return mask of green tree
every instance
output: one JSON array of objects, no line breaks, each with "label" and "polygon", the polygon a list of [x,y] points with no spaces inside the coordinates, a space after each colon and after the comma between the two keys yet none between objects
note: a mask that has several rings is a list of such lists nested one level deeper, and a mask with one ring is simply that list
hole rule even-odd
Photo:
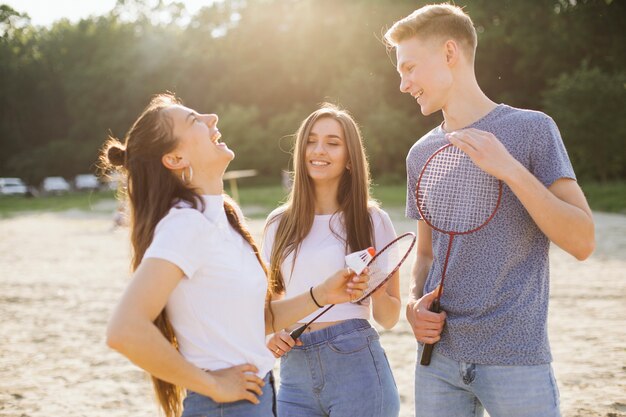
[{"label": "green tree", "polygon": [[626,178],[626,149],[623,144],[626,139],[626,71],[622,70],[613,74],[604,72],[597,67],[591,68],[583,64],[580,68],[569,74],[563,74],[556,79],[550,89],[544,93],[544,106],[560,127],[571,158],[580,179],[598,179],[604,181],[622,179]]},{"label": "green tree", "polygon": [[[385,28],[427,1],[321,0],[227,0],[212,3],[191,16],[180,3],[163,0],[119,0],[110,13],[72,23],[64,19],[48,27],[33,27],[27,17],[2,4],[0,11],[0,176],[22,176],[36,181],[46,175],[72,176],[92,168],[99,147],[109,132],[121,138],[151,95],[168,90],[178,93],[188,105],[202,111],[220,113],[220,127],[238,155],[231,168],[253,168],[273,178],[288,165],[290,138],[304,117],[326,100],[345,106],[362,126],[374,175],[394,179],[403,178],[404,160],[411,144],[442,120],[440,114],[422,118],[413,98],[399,93],[394,52],[387,54],[381,40]],[[478,27],[480,45],[476,60],[478,79],[489,96],[512,105],[544,110],[556,118],[577,168],[586,164],[584,141],[575,138],[588,127],[575,123],[572,114],[580,112],[573,97],[566,101],[574,78],[590,86],[602,81],[614,86],[626,66],[626,56],[621,51],[626,36],[621,28],[626,18],[626,2],[603,0],[555,0],[503,1],[474,0],[462,2]],[[580,168],[584,177],[593,178],[625,177],[623,170],[598,171],[593,167]],[[610,105],[597,105],[603,110],[596,118],[621,119],[624,103]],[[595,145],[599,154],[612,154],[613,141],[601,137]],[[599,93],[587,87],[576,94],[595,104]],[[610,102],[624,98],[599,86],[601,94]],[[608,137],[620,137],[620,127],[610,127]]]}]

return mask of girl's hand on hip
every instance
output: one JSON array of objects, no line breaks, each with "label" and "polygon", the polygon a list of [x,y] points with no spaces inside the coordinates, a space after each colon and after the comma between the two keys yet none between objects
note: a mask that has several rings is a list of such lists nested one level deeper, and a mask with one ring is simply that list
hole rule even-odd
[{"label": "girl's hand on hip", "polygon": [[262,395],[262,388],[266,383],[255,374],[259,370],[253,365],[249,364],[245,364],[215,371],[207,372],[215,379],[213,394],[209,396],[215,401],[221,403],[235,402],[241,400],[246,400],[254,404],[259,404],[260,402],[257,396]]}]

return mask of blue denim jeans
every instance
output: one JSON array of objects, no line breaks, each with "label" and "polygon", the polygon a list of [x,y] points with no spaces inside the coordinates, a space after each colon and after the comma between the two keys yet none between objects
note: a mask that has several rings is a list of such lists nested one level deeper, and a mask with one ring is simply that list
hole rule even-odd
[{"label": "blue denim jeans", "polygon": [[323,329],[303,334],[300,338],[304,346],[296,346],[281,358],[280,371],[281,380],[278,392],[277,408],[279,417],[314,417],[318,416],[347,417],[398,417],[400,405],[398,391],[388,361],[379,341],[379,335],[366,319],[351,319]]},{"label": "blue denim jeans", "polygon": [[529,366],[506,366],[484,365],[455,361],[437,353],[435,346],[429,367],[418,364],[422,348],[420,343],[415,374],[415,417],[439,417],[444,416],[467,417],[482,417],[485,409],[491,417],[559,417],[559,395],[551,364]]},{"label": "blue denim jeans", "polygon": [[259,397],[260,403],[256,405],[246,400],[244,400],[228,403],[217,403],[210,398],[192,391],[188,391],[183,403],[183,412],[181,417],[275,417],[274,409],[275,407],[275,397],[273,377],[270,371],[264,378],[265,384],[262,390],[263,394]]}]

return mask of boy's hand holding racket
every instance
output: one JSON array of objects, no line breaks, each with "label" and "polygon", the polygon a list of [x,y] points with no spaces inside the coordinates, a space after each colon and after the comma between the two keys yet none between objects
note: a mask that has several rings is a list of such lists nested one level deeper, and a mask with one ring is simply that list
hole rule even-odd
[{"label": "boy's hand holding racket", "polygon": [[441,333],[445,324],[446,316],[445,312],[436,313],[429,310],[437,295],[438,287],[433,291],[426,294],[417,300],[411,300],[407,303],[406,314],[407,319],[412,329],[417,341],[426,344],[433,344],[439,341]]}]

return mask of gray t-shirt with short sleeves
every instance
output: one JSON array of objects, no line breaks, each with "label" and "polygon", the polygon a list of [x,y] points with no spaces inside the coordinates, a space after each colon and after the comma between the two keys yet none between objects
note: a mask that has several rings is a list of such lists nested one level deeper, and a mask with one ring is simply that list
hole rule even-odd
[{"label": "gray t-shirt with short sleeves", "polygon": [[[441,304],[449,316],[440,341],[435,348],[437,352],[455,360],[489,365],[531,365],[548,363],[552,361],[547,334],[547,318],[549,294],[549,240],[538,228],[521,203],[505,184],[500,206],[494,218],[482,229],[467,235],[455,236],[449,260]],[[507,150],[547,187],[560,178],[576,178],[557,127],[553,120],[541,112],[519,109],[501,104],[469,127],[491,132],[503,143]],[[429,156],[448,142],[440,125],[428,133],[414,144],[407,157],[407,217],[421,220],[416,205],[415,189],[420,172]],[[434,290],[440,280],[449,238],[446,234],[432,231],[434,260],[425,283],[424,293]]]}]

